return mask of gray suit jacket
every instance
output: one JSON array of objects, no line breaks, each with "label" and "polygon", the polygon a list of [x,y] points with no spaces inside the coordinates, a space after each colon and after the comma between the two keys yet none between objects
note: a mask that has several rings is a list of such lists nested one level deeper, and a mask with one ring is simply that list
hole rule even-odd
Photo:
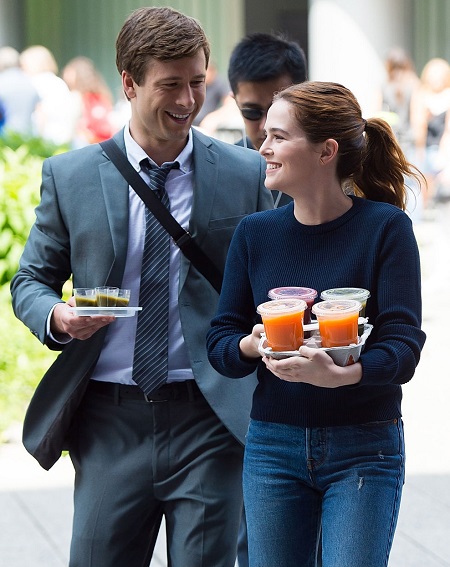
[{"label": "gray suit jacket", "polygon": [[[61,300],[63,283],[73,276],[73,287],[94,287],[98,285],[121,286],[127,251],[128,217],[128,185],[97,144],[48,159],[44,162],[40,205],[36,210],[36,221],[32,228],[20,262],[19,269],[11,284],[14,312],[38,338],[52,349],[61,349],[61,345],[47,340],[46,319],[54,304]],[[194,195],[189,230],[193,237],[222,272],[230,240],[237,224],[246,214],[274,207],[270,192],[264,187],[265,163],[258,153],[210,138],[194,130]],[[24,423],[23,442],[28,450],[46,470],[56,462],[65,446],[65,441],[74,414],[87,386],[89,377],[101,350],[106,329],[102,329],[87,341],[74,340],[67,344],[41,381],[30,403]],[[183,255],[181,265],[179,292],[179,307],[182,327],[196,381],[212,408],[231,433],[243,443],[247,428],[252,395],[256,380],[254,375],[238,380],[227,379],[217,373],[209,364],[205,346],[205,336],[216,309],[217,293]],[[123,131],[114,136],[120,147],[124,149]]]}]

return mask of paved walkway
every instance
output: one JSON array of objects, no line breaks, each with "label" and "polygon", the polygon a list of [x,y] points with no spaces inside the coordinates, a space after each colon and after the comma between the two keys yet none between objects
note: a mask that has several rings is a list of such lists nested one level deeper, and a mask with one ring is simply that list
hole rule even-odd
[{"label": "paved walkway", "polygon": [[[421,362],[412,381],[404,387],[404,415],[407,450],[407,477],[396,535],[389,567],[450,567],[450,448],[447,418],[450,395],[450,375],[448,359],[448,322],[450,318],[449,284],[450,280],[450,204],[441,204],[434,210],[427,213],[427,218],[415,226],[422,257],[424,310],[424,328],[428,336]],[[0,446],[0,567],[67,567],[72,507],[71,501],[73,476],[70,460],[64,457],[48,472],[41,469],[20,445],[20,431],[11,432],[11,442]],[[166,567],[164,539],[160,537],[151,567]]]}]

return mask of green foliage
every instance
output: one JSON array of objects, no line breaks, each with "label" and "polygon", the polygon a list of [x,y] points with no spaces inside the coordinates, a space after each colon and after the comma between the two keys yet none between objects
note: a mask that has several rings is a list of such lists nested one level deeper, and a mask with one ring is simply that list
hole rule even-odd
[{"label": "green foliage", "polygon": [[2,347],[2,355],[0,359],[0,435],[13,421],[22,421],[25,409],[38,382],[58,354],[43,346],[13,314],[9,290],[9,283],[16,270],[30,229],[35,219],[34,210],[39,201],[42,163],[44,158],[65,149],[52,146],[38,139],[25,139],[12,135],[0,140],[0,322],[0,343]]},{"label": "green foliage", "polygon": [[44,158],[53,153],[64,151],[64,148],[54,146],[37,139],[24,139],[17,135],[11,135],[7,138],[0,138],[0,185],[2,189],[0,193],[0,286],[10,281],[17,268],[19,260],[31,226],[34,221],[34,209],[38,204],[40,196],[39,189],[40,185],[42,164]]},{"label": "green foliage", "polygon": [[51,157],[51,156],[68,150],[69,146],[58,146],[39,137],[26,137],[14,132],[7,132],[2,134],[0,138],[0,156],[5,148],[8,148],[14,151],[18,150],[19,148],[26,152],[26,154],[33,156],[37,156],[41,158]]},{"label": "green foliage", "polygon": [[2,355],[0,359],[0,441],[1,434],[11,423],[23,421],[24,413],[34,390],[42,376],[54,360],[58,353],[51,351],[41,344],[20,321],[16,319],[12,310],[8,285],[0,289],[0,340],[2,347]]},{"label": "green foliage", "polygon": [[42,158],[28,154],[25,148],[20,148],[16,151],[6,147],[0,151],[0,185],[3,189],[0,193],[0,286],[9,282],[17,269],[19,259],[31,226],[34,220],[34,210],[39,200],[39,190],[42,162]]}]

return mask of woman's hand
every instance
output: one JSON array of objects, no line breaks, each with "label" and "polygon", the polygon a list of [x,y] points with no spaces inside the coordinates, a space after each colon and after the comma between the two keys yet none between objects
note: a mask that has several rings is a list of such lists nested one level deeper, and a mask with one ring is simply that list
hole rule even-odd
[{"label": "woman's hand", "polygon": [[261,337],[261,333],[265,332],[263,324],[256,324],[253,328],[251,334],[246,336],[242,338],[239,344],[241,355],[246,358],[257,358],[262,357],[258,349]]},{"label": "woman's hand", "polygon": [[303,346],[299,349],[301,356],[295,356],[279,360],[269,357],[264,356],[262,359],[266,366],[274,375],[283,380],[290,382],[301,382],[320,387],[331,388],[356,384],[361,380],[362,374],[362,368],[360,362],[346,367],[337,366],[329,355],[320,349]]}]

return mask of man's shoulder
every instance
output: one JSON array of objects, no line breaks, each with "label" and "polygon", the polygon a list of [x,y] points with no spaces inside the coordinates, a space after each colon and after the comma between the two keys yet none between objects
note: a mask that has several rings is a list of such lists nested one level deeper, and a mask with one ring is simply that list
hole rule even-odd
[{"label": "man's shoulder", "polygon": [[[56,176],[73,177],[81,173],[85,174],[90,169],[94,163],[98,165],[98,159],[96,156],[96,149],[90,146],[85,148],[82,148],[61,153],[50,157],[45,160],[43,166],[43,173],[52,171],[52,175]],[[99,157],[101,154],[99,151],[98,153]]]},{"label": "man's shoulder", "polygon": [[247,137],[243,137],[245,138],[242,138],[235,143],[235,145],[242,147],[248,148],[249,149],[256,150],[256,149],[252,144],[249,138]]},{"label": "man's shoulder", "polygon": [[264,160],[257,152],[244,147],[229,143],[210,136],[208,136],[199,131],[195,131],[194,136],[194,151],[197,144],[200,142],[212,151],[217,153],[220,155],[230,157],[230,158],[249,163],[259,163]]},{"label": "man's shoulder", "polygon": [[93,144],[90,144],[81,148],[71,150],[53,156],[45,160],[50,163],[52,167],[66,167],[70,164],[75,165],[86,164],[87,168],[91,164],[97,164],[101,161],[105,161],[107,158],[103,155],[103,151],[101,147],[97,142]]}]

